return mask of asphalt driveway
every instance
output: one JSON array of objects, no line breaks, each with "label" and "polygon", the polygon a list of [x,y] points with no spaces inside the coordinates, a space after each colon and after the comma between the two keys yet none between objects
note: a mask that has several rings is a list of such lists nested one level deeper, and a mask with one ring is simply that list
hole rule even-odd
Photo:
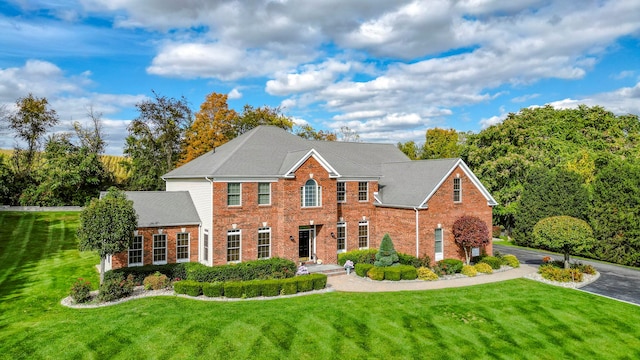
[{"label": "asphalt driveway", "polygon": [[[640,270],[636,270],[620,266],[584,260],[578,260],[583,263],[593,265],[601,274],[600,278],[596,281],[588,285],[581,288],[580,290],[621,300],[640,305]],[[551,256],[555,259],[562,259],[562,255],[557,255],[540,251],[529,250],[506,246],[501,246],[494,242],[494,251],[496,250],[503,254],[513,254],[523,263],[534,266],[539,266],[542,262],[543,256]]]}]

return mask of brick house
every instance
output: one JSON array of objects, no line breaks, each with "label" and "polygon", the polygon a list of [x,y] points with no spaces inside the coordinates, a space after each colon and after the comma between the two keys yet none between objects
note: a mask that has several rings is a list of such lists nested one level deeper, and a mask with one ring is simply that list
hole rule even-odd
[{"label": "brick house", "polygon": [[[189,261],[199,261],[210,266],[273,257],[282,257],[298,262],[337,263],[337,253],[356,249],[377,248],[385,232],[390,234],[397,251],[418,256],[428,255],[433,261],[448,258],[464,258],[464,253],[454,242],[451,230],[454,221],[462,215],[474,215],[485,221],[490,230],[492,223],[492,207],[498,204],[461,159],[411,161],[392,144],[332,142],[306,140],[276,127],[260,126],[166,174],[166,193],[189,194],[191,205],[176,204],[169,207],[174,217],[195,211],[190,217]],[[169,236],[167,248],[174,246],[169,225],[141,223],[138,233],[142,233],[145,253],[155,253],[154,239],[161,227]],[[138,264],[125,259],[129,254],[119,254],[113,268]],[[127,193],[135,204],[145,200],[132,193]],[[150,254],[142,263],[157,263]],[[490,255],[493,249],[490,243],[484,250]],[[169,253],[165,261],[172,262],[175,258]],[[163,192],[154,192],[153,196],[161,198]],[[200,222],[196,230],[195,218]]]}]

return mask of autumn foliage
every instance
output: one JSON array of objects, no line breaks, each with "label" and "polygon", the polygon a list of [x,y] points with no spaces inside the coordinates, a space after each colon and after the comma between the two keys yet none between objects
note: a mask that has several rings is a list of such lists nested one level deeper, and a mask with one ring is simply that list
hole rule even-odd
[{"label": "autumn foliage", "polygon": [[452,231],[454,236],[455,242],[463,248],[465,253],[466,263],[469,264],[470,262],[471,249],[477,247],[481,247],[489,244],[490,238],[489,230],[485,222],[480,219],[479,217],[465,215],[455,220]]}]

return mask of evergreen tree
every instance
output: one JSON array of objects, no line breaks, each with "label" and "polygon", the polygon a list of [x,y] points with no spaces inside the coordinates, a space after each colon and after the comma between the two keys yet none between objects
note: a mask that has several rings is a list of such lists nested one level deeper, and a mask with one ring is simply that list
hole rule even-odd
[{"label": "evergreen tree", "polygon": [[374,266],[381,267],[387,267],[399,262],[399,258],[389,234],[385,234],[383,238],[378,252],[376,253],[375,258]]}]

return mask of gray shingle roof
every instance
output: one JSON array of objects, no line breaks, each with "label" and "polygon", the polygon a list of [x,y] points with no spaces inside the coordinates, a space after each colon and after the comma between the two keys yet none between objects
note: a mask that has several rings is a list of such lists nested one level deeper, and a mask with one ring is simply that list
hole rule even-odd
[{"label": "gray shingle roof", "polygon": [[133,201],[135,210],[138,215],[138,227],[178,226],[183,225],[193,225],[202,223],[200,219],[188,191],[177,191],[173,192],[161,191],[126,191],[125,194],[129,200]]},{"label": "gray shingle roof", "polygon": [[256,177],[281,177],[313,148],[343,177],[378,177],[381,172],[380,164],[384,162],[407,161],[407,157],[392,144],[356,143],[317,141],[306,140],[277,127],[269,126],[259,126],[210,152],[201,156],[186,164],[164,175],[164,179],[179,178],[210,177],[243,177],[247,178]]}]

